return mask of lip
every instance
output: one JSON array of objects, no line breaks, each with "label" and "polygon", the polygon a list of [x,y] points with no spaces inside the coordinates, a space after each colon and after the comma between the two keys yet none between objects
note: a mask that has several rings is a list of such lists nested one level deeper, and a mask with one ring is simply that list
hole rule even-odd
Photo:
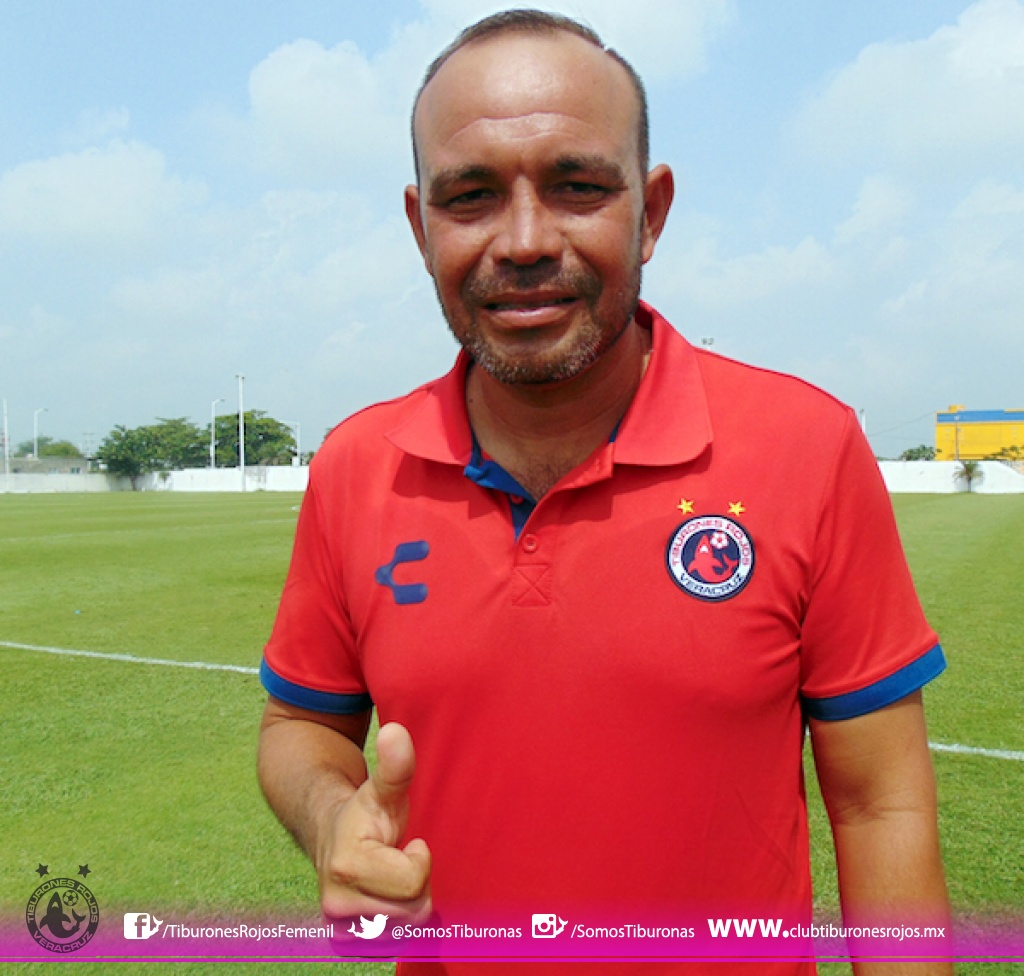
[{"label": "lip", "polygon": [[508,292],[494,296],[484,303],[486,309],[494,311],[526,311],[543,308],[564,306],[575,301],[578,296],[563,293],[527,292]]},{"label": "lip", "polygon": [[482,304],[483,308],[489,315],[505,325],[513,327],[521,327],[547,325],[558,321],[579,301],[578,296],[561,293],[520,292],[498,294]]}]

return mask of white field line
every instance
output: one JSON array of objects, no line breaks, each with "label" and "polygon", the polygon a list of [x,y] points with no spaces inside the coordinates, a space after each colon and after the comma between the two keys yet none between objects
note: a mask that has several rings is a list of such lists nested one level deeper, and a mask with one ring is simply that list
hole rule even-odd
[{"label": "white field line", "polygon": [[1024,762],[1024,752],[1018,751],[980,748],[956,744],[950,744],[929,742],[929,746],[933,751],[971,755],[979,755],[985,757]]},{"label": "white field line", "polygon": [[4,641],[0,641],[0,646],[20,650],[32,651],[64,656],[71,656],[145,664],[170,666],[212,671],[226,671],[254,675],[259,673],[258,668],[205,662],[193,662],[151,658],[125,654],[106,653],[23,644]]},{"label": "white field line", "polygon": [[[71,656],[145,664],[159,665],[215,671],[226,671],[252,675],[259,674],[259,668],[204,662],[190,662],[142,657],[133,655],[96,652],[25,644],[4,641],[0,641],[0,647],[66,656]],[[1024,752],[1008,750],[989,749],[958,744],[928,742],[933,751],[986,757],[1012,761],[1024,762]]]}]

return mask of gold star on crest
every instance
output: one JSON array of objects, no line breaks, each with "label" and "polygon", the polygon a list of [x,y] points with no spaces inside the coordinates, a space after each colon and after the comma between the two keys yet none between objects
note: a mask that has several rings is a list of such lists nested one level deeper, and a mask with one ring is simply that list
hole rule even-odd
[{"label": "gold star on crest", "polygon": [[729,514],[738,516],[743,514],[746,510],[741,501],[735,503],[730,503],[729,508]]},{"label": "gold star on crest", "polygon": [[680,502],[676,507],[684,514],[692,514],[694,511],[694,502],[682,498]]}]

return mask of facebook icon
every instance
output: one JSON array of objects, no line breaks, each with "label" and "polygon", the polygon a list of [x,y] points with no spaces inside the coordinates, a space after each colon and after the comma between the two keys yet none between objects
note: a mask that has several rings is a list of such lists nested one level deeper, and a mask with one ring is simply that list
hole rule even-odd
[{"label": "facebook icon", "polygon": [[145,940],[156,934],[163,922],[146,913],[125,913],[124,918],[124,938],[131,940]]}]

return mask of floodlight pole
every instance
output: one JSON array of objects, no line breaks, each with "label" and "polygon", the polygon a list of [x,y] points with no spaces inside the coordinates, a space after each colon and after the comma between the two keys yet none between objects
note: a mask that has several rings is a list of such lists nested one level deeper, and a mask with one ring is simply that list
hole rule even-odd
[{"label": "floodlight pole", "polygon": [[210,456],[210,468],[215,470],[216,464],[216,435],[215,431],[216,413],[216,408],[217,404],[224,402],[224,398],[219,398],[211,402],[211,419],[210,448],[209,452]]},{"label": "floodlight pole", "polygon": [[7,399],[3,398],[2,402],[3,444],[3,465],[5,481],[5,490],[9,490],[9,459],[10,455],[9,446],[8,419],[8,410]]},{"label": "floodlight pole", "polygon": [[37,461],[39,457],[38,448],[38,418],[40,413],[47,412],[48,408],[37,408],[34,413],[33,434],[33,458]]},{"label": "floodlight pole", "polygon": [[245,467],[245,450],[244,437],[245,433],[244,418],[244,375],[236,373],[238,381],[238,416],[239,438],[239,465],[241,480],[241,491],[246,492]]},{"label": "floodlight pole", "polygon": [[302,466],[301,440],[301,427],[300,422],[281,421],[286,425],[293,428],[295,434],[296,448],[296,466]]}]

